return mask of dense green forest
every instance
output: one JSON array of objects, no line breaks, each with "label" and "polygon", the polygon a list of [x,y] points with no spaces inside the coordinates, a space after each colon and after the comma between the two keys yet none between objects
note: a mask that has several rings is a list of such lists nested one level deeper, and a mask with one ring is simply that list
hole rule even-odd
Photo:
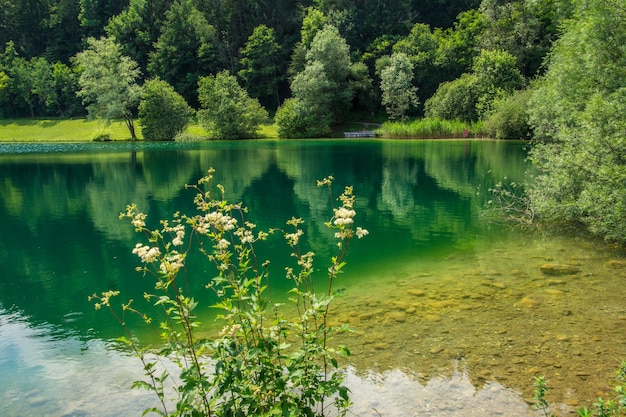
[{"label": "dense green forest", "polygon": [[153,140],[171,140],[194,114],[213,138],[253,137],[257,125],[272,115],[282,138],[327,136],[333,125],[349,120],[426,118],[478,124],[485,135],[497,138],[536,138],[529,156],[537,170],[528,192],[533,216],[583,226],[612,241],[626,242],[626,45],[626,6],[622,0],[293,0],[0,0],[0,118],[89,116],[125,120],[133,138],[135,118]]},{"label": "dense green forest", "polygon": [[[336,69],[329,82],[337,84],[329,94],[345,93],[339,108],[344,112],[362,111],[372,114],[382,109],[381,76],[393,77],[398,72],[382,71],[395,61],[388,60],[393,53],[405,54],[409,61],[410,81],[418,95],[408,110],[410,115],[422,115],[425,104],[441,83],[450,82],[465,74],[488,69],[476,67],[475,60],[481,55],[484,65],[513,65],[503,77],[514,77],[495,89],[519,88],[542,71],[543,60],[557,35],[560,22],[571,15],[571,0],[526,0],[522,1],[480,0],[360,0],[271,1],[257,0],[0,0],[0,117],[71,116],[85,114],[85,106],[76,96],[80,70],[72,57],[89,47],[88,38],[112,37],[120,45],[121,53],[136,62],[140,72],[139,83],[157,77],[169,83],[193,107],[198,107],[198,79],[225,70],[237,77],[239,83],[272,114],[287,98],[296,95],[292,84],[316,57],[309,57],[315,36],[327,26],[336,27],[338,38],[348,47],[347,67]],[[474,119],[479,115],[473,110],[463,118]],[[332,114],[332,121],[339,120],[343,114]],[[330,56],[323,48],[319,52],[322,58]],[[431,112],[447,116],[444,111],[435,109]],[[320,81],[301,80],[301,84]]]}]

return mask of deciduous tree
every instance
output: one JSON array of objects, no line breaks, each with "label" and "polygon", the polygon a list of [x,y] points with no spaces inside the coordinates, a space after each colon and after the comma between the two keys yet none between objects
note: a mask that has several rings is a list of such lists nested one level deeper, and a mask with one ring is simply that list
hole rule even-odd
[{"label": "deciduous tree", "polygon": [[152,79],[145,83],[142,90],[141,100],[139,106],[139,120],[141,124],[142,133],[145,140],[156,141],[165,141],[174,140],[175,136],[183,131],[189,124],[194,112],[181,95],[176,92],[173,87],[165,81],[158,79]]},{"label": "deciduous tree", "polygon": [[108,122],[114,119],[123,119],[129,130],[132,139],[136,140],[136,136],[133,116],[139,102],[141,89],[137,82],[140,72],[135,61],[121,54],[120,46],[111,38],[104,37],[99,39],[89,38],[88,43],[89,47],[75,56],[74,61],[79,68],[80,73],[79,82],[80,89],[77,94],[83,100],[91,117],[100,118]]},{"label": "deciduous tree", "polygon": [[241,57],[240,64],[242,69],[238,73],[241,78],[245,81],[244,85],[249,94],[253,97],[258,98],[260,102],[266,105],[272,103],[274,109],[278,107],[280,99],[278,91],[278,84],[283,78],[284,67],[280,67],[278,62],[280,47],[276,40],[275,34],[274,30],[264,25],[257,26],[240,53]]},{"label": "deciduous tree", "polygon": [[556,42],[545,77],[538,85],[530,105],[531,122],[537,135],[548,140],[532,148],[530,156],[539,171],[534,181],[530,194],[535,212],[547,219],[584,225],[592,232],[612,241],[626,242],[626,118],[626,8],[621,0],[589,0],[579,2],[576,17],[565,25],[563,36]]},{"label": "deciduous tree", "polygon": [[214,44],[216,33],[215,28],[209,24],[204,16],[193,4],[190,0],[177,0],[168,11],[159,37],[150,56],[148,70],[153,76],[158,76],[172,85],[187,101],[193,105],[197,103],[197,90],[198,80],[201,75],[212,73],[218,69],[215,65]]},{"label": "deciduous tree", "polygon": [[201,77],[199,83],[199,99],[203,109],[199,111],[200,121],[205,129],[218,138],[229,139],[253,138],[257,136],[256,132],[259,125],[268,118],[267,112],[259,103],[257,99],[250,98],[245,90],[238,83],[236,77],[225,71],[223,71],[214,76]]},{"label": "deciduous tree", "polygon": [[404,119],[409,108],[418,105],[417,88],[412,85],[413,73],[413,66],[408,56],[403,53],[394,53],[389,60],[389,65],[381,71],[381,81],[382,103],[385,107],[390,119]]}]

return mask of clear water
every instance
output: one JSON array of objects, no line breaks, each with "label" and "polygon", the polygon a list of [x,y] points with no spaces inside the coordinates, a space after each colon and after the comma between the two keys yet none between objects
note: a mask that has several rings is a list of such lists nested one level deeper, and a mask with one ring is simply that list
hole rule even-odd
[{"label": "clear water", "polygon": [[[134,271],[136,260],[130,251],[137,239],[129,225],[118,220],[118,213],[133,201],[154,220],[170,217],[175,210],[191,211],[193,194],[182,186],[195,181],[213,166],[231,201],[243,201],[250,209],[250,217],[260,228],[281,227],[292,215],[306,219],[306,245],[315,252],[320,263],[329,257],[331,240],[321,224],[328,218],[328,195],[315,187],[315,181],[332,174],[338,187],[353,184],[357,198],[357,220],[371,235],[353,245],[341,283],[346,293],[335,305],[337,320],[350,323],[356,331],[343,339],[352,349],[349,378],[357,415],[508,416],[534,415],[527,403],[532,396],[533,375],[547,376],[556,413],[611,391],[607,385],[618,362],[626,356],[624,337],[626,318],[621,254],[595,242],[570,237],[523,233],[489,225],[481,215],[491,186],[504,178],[522,182],[525,170],[523,143],[485,141],[287,141],[215,142],[200,144],[162,144],[0,145],[0,402],[3,415],[96,416],[137,415],[154,400],[146,393],[127,390],[131,382],[141,376],[140,366],[129,356],[112,348],[108,341],[121,334],[117,325],[106,313],[94,311],[86,295],[113,288],[136,300],[151,284]],[[272,241],[261,254],[272,258],[275,294],[281,290],[282,242]],[[577,273],[564,276],[548,276],[539,268],[546,263],[575,265]],[[202,290],[204,266],[190,272],[191,284]]]}]

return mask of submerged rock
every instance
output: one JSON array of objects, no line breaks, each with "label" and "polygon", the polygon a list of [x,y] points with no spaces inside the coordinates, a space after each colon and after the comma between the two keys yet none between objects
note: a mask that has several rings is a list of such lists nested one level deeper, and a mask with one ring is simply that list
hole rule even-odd
[{"label": "submerged rock", "polygon": [[385,317],[389,320],[391,320],[397,322],[404,322],[406,319],[406,314],[405,312],[397,311],[386,312]]},{"label": "submerged rock", "polygon": [[626,268],[626,260],[609,260],[609,261],[605,263],[605,266],[612,269],[619,269]]},{"label": "submerged rock", "polygon": [[547,263],[540,266],[540,271],[546,275],[552,276],[573,275],[579,273],[580,269],[574,265],[564,264]]},{"label": "submerged rock", "polygon": [[543,299],[543,297],[537,294],[531,294],[526,296],[519,301],[515,304],[518,307],[528,308],[532,308],[537,306],[542,303]]},{"label": "submerged rock", "polygon": [[440,353],[445,350],[444,349],[442,346],[435,346],[428,352],[431,354],[436,354]]}]

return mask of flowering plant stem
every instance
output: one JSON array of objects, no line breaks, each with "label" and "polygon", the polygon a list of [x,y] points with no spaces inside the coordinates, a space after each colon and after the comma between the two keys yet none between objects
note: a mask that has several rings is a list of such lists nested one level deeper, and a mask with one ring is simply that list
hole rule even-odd
[{"label": "flowering plant stem", "polygon": [[[330,347],[329,342],[334,332],[344,329],[327,325],[333,296],[333,283],[344,268],[347,251],[353,237],[362,238],[368,234],[367,230],[354,226],[354,197],[352,187],[346,187],[339,197],[340,207],[332,207],[333,215],[326,225],[335,232],[337,255],[331,257],[326,291],[316,293],[314,283],[314,252],[302,250],[303,220],[298,218],[287,220],[290,230],[274,229],[256,232],[256,225],[246,220],[248,210],[241,204],[228,203],[222,185],[212,187],[213,169],[196,184],[188,187],[196,191],[196,215],[175,213],[172,220],[162,220],[157,230],[146,227],[147,216],[131,204],[120,217],[129,219],[137,231],[144,234],[147,242],[137,244],[133,250],[142,263],[137,270],[154,278],[154,293],[144,296],[166,318],[154,327],[152,316],[134,308],[131,301],[120,306],[121,315],[111,303],[111,298],[120,294],[116,290],[90,296],[98,309],[105,305],[125,329],[126,336],[121,340],[132,348],[143,364],[148,380],[135,382],[134,386],[151,390],[157,395],[160,405],[145,411],[167,416],[314,416],[345,415],[351,404],[336,357],[350,355],[346,347]],[[216,295],[217,319],[223,322],[223,330],[209,340],[197,336],[197,329],[201,326],[193,312],[199,304],[190,292],[186,277],[186,260],[191,251],[197,251],[213,266],[211,275],[207,276],[206,287]],[[286,307],[271,300],[268,260],[260,262],[255,248],[277,231],[284,236],[296,265],[285,266],[285,277],[293,283]],[[138,315],[161,336],[163,348],[153,353],[142,347],[127,326],[124,317],[127,311]],[[159,361],[166,356],[179,367],[178,375],[172,375]],[[318,186],[326,186],[333,202],[331,176],[318,182]],[[172,398],[166,398],[166,392],[173,392]],[[196,294],[199,301],[206,295]]]}]

